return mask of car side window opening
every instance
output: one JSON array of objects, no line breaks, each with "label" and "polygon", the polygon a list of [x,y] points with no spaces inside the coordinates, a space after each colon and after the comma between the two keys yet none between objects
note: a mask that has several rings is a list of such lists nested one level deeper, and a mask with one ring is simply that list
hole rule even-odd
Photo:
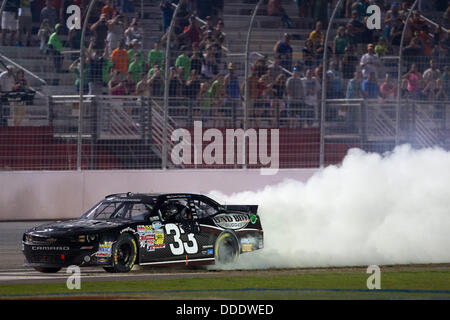
[{"label": "car side window opening", "polygon": [[212,206],[202,201],[198,200],[194,200],[193,202],[196,210],[197,211],[197,215],[199,219],[204,218],[206,218],[216,214],[219,211]]},{"label": "car side window opening", "polygon": [[190,211],[187,200],[185,199],[169,199],[161,206],[160,210],[163,218],[166,223],[177,222],[181,222],[186,219]]},{"label": "car side window opening", "polygon": [[134,203],[130,208],[128,211],[128,217],[125,218],[127,218],[136,221],[143,221],[145,220],[145,216],[148,215],[149,211],[147,206],[143,203]]}]

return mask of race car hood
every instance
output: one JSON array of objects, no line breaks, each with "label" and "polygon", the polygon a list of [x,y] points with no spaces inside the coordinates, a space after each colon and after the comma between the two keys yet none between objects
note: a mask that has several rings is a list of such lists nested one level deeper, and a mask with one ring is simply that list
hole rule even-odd
[{"label": "race car hood", "polygon": [[124,226],[124,221],[100,220],[78,219],[76,220],[60,221],[39,226],[32,228],[26,232],[38,235],[52,235],[57,236],[58,234],[62,235],[73,234],[88,232],[104,231],[108,229],[112,229],[116,228],[120,226]]}]

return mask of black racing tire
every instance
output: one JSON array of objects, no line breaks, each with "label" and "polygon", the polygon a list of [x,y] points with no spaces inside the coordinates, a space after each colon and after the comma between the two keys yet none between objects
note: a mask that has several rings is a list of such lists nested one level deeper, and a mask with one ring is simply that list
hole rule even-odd
[{"label": "black racing tire", "polygon": [[115,272],[113,267],[103,267],[103,268],[106,272],[113,273]]},{"label": "black racing tire", "polygon": [[56,273],[61,270],[61,267],[34,267],[34,269],[40,272],[45,273]]},{"label": "black racing tire", "polygon": [[222,232],[217,239],[215,245],[215,261],[217,265],[228,266],[235,264],[237,262],[240,252],[238,240],[234,234],[230,232]]},{"label": "black racing tire", "polygon": [[105,270],[109,272],[120,273],[125,273],[131,271],[134,265],[138,255],[138,251],[135,238],[131,234],[125,233],[119,236],[117,240],[114,244],[112,248],[112,263],[111,270]]}]

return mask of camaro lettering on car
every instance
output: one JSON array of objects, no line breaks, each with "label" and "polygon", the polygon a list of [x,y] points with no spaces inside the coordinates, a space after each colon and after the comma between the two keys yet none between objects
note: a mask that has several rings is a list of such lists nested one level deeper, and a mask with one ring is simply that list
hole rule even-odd
[{"label": "camaro lettering on car", "polygon": [[36,250],[43,251],[65,251],[70,250],[70,248],[65,246],[63,247],[48,247],[36,246],[32,246],[32,250],[38,251]]}]

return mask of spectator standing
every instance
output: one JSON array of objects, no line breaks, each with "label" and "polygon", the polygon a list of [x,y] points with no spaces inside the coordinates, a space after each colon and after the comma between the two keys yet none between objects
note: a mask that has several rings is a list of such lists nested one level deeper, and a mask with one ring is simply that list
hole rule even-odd
[{"label": "spectator standing", "polygon": [[108,43],[109,52],[110,54],[118,47],[120,42],[124,40],[124,29],[123,16],[118,15],[120,14],[115,14],[115,15],[112,19],[107,22],[108,30],[107,37],[106,39]]},{"label": "spectator standing", "polygon": [[58,22],[58,13],[56,9],[52,6],[51,0],[46,0],[46,6],[41,10],[40,17],[41,24],[44,19],[47,19],[50,27],[53,29]]},{"label": "spectator standing", "polygon": [[[9,45],[14,47],[15,43],[15,36],[18,29],[18,16],[20,5],[20,0],[8,0],[4,6],[4,10],[2,16],[1,26],[2,32],[2,45],[5,46],[7,45],[6,39],[9,32]],[[5,1],[7,0],[2,0]]]},{"label": "spectator standing", "polygon": [[[55,32],[49,37],[48,46],[49,52],[50,54],[53,58],[53,62],[55,69],[56,73],[61,73],[62,69],[63,61],[64,57],[61,53],[62,51],[63,45],[61,37],[62,32],[62,28],[58,23],[55,27]],[[59,79],[55,79],[54,81],[54,85],[58,85],[59,83]]]},{"label": "spectator standing", "polygon": [[398,19],[400,19],[400,8],[397,2],[393,1],[395,2],[392,2],[390,10],[387,11],[384,21],[385,25],[385,37],[388,38],[390,37],[392,28],[394,27],[397,22]]},{"label": "spectator standing", "polygon": [[393,82],[389,73],[387,73],[384,81],[380,86],[380,95],[383,99],[388,100],[392,100],[396,98],[397,98],[398,92],[397,86],[395,86]]},{"label": "spectator standing", "polygon": [[16,81],[15,76],[15,71],[13,66],[12,65],[8,65],[5,71],[0,74],[0,92],[5,93],[11,92],[13,89]]},{"label": "spectator standing", "polygon": [[333,45],[333,52],[336,59],[336,61],[340,62],[342,58],[345,53],[345,49],[348,45],[347,40],[345,36],[345,29],[342,25],[338,28],[338,32],[334,40]]},{"label": "spectator standing", "polygon": [[364,98],[369,99],[377,99],[380,93],[379,87],[377,83],[376,77],[376,73],[374,72],[370,72],[368,78],[362,82],[362,93]]},{"label": "spectator standing", "polygon": [[314,3],[314,9],[313,11],[314,15],[313,17],[315,21],[321,21],[322,25],[326,27],[327,26],[328,14],[328,5],[330,2],[330,0],[315,0]]},{"label": "spectator standing", "polygon": [[141,80],[142,76],[142,73],[144,73],[144,66],[145,62],[143,58],[142,59],[142,54],[138,52],[135,52],[134,55],[133,60],[129,65],[129,69],[128,71],[132,73],[133,77],[133,80],[137,83]]},{"label": "spectator standing", "polygon": [[354,74],[359,63],[359,61],[355,54],[355,48],[352,46],[348,46],[345,48],[345,52],[341,62],[341,67],[343,78],[344,80],[348,80],[352,78],[353,78]]},{"label": "spectator standing", "polygon": [[303,84],[301,78],[300,71],[298,67],[294,67],[292,76],[287,79],[286,85],[288,100],[289,117],[290,117],[289,126],[297,126],[296,120],[300,115],[301,109],[303,106],[305,96],[304,91]]},{"label": "spectator standing", "polygon": [[108,19],[106,14],[103,12],[100,16],[99,20],[93,24],[90,28],[90,29],[94,36],[95,41],[94,45],[94,49],[98,50],[102,50],[105,46],[107,42],[108,28],[108,22],[107,24]]},{"label": "spectator standing", "polygon": [[228,73],[224,78],[224,82],[226,95],[226,99],[225,104],[229,110],[232,110],[234,115],[237,108],[238,103],[240,95],[240,90],[239,81],[237,76],[235,72],[235,68],[232,62],[227,65]]},{"label": "spectator standing", "polygon": [[311,40],[313,43],[314,48],[317,48],[324,40],[324,35],[322,29],[322,22],[318,21],[317,20],[315,28],[310,34],[308,40]]},{"label": "spectator standing", "polygon": [[358,20],[358,12],[355,10],[353,10],[351,15],[351,19],[348,23],[352,25],[351,31],[355,38],[355,40],[358,44],[363,42],[363,35],[365,32],[367,28],[366,27],[362,22]]},{"label": "spectator standing", "polygon": [[106,63],[107,56],[107,52],[105,49],[101,55],[100,53],[101,51],[94,49],[95,44],[92,39],[89,47],[86,58],[86,64],[89,71],[88,78],[88,85],[89,95],[101,95],[103,90],[103,70]]},{"label": "spectator standing", "polygon": [[319,123],[319,109],[318,100],[319,94],[321,90],[321,86],[318,80],[314,77],[311,69],[306,69],[305,76],[302,80],[305,96],[305,104],[307,109],[308,115],[307,113],[308,118],[314,119],[312,123],[313,127],[318,127]]},{"label": "spectator standing", "polygon": [[42,23],[38,32],[38,37],[40,41],[40,53],[43,54],[47,54],[48,46],[48,41],[50,36],[53,32],[48,23],[48,19],[44,19]]},{"label": "spectator standing", "polygon": [[199,43],[201,39],[201,30],[197,23],[196,18],[192,15],[189,19],[189,25],[185,28],[183,32],[180,36],[180,39],[184,45],[188,46],[192,46],[193,43]]},{"label": "spectator standing", "polygon": [[280,60],[279,58],[275,58],[272,63],[268,66],[268,74],[272,79],[276,79],[280,74],[284,74],[284,72],[280,64]]},{"label": "spectator standing", "polygon": [[[138,39],[134,39],[130,44],[130,49],[127,51],[129,64],[131,64],[133,61],[134,63],[135,55],[137,52],[142,58],[144,54],[142,50],[141,49],[142,46]],[[140,74],[139,77],[140,79]]]},{"label": "spectator standing", "polygon": [[154,70],[153,74],[149,77],[148,82],[148,84],[150,88],[150,93],[152,97],[156,97],[157,98],[162,96],[164,91],[164,81],[161,70],[157,64],[154,65]]},{"label": "spectator standing", "polygon": [[312,41],[308,39],[305,42],[304,46],[302,49],[302,58],[305,66],[310,68],[315,67],[316,63],[316,56],[314,46]]},{"label": "spectator standing", "polygon": [[388,53],[388,48],[386,39],[382,36],[379,39],[377,44],[374,49],[375,55],[380,58],[381,57],[386,56]]},{"label": "spectator standing", "polygon": [[196,70],[196,73],[197,77],[201,74],[202,64],[202,58],[200,53],[199,48],[197,44],[194,44],[193,49],[193,53],[190,59],[191,72],[192,70]]},{"label": "spectator standing", "polygon": [[290,29],[294,27],[291,20],[282,6],[281,0],[269,0],[267,6],[267,14],[270,16],[281,16],[281,20],[283,24],[283,27],[286,27]]},{"label": "spectator standing", "polygon": [[179,55],[176,60],[175,65],[177,67],[183,67],[184,69],[184,79],[187,80],[190,74],[191,67],[190,63],[189,52],[189,47],[187,46],[183,46],[182,49],[182,54]]},{"label": "spectator standing", "polygon": [[360,61],[360,65],[362,72],[363,77],[367,79],[371,72],[377,72],[381,66],[381,63],[379,59],[374,53],[374,45],[372,44],[368,44],[367,47],[367,53],[362,56]]},{"label": "spectator standing", "polygon": [[172,0],[162,0],[160,4],[160,8],[162,12],[162,29],[165,34],[170,26],[174,11],[174,7],[172,5]]},{"label": "spectator standing", "polygon": [[136,88],[136,95],[138,96],[149,97],[150,95],[150,89],[148,84],[147,75],[144,73],[142,73],[140,81],[137,83]]},{"label": "spectator standing", "polygon": [[25,33],[25,46],[31,46],[31,33],[33,25],[31,10],[30,4],[30,0],[21,0],[21,2],[18,14],[19,18],[18,19],[18,45],[23,47],[22,38],[23,33]]},{"label": "spectator standing", "polygon": [[277,113],[280,118],[287,118],[286,109],[285,99],[286,91],[286,77],[283,72],[276,77],[274,82],[272,86],[272,99],[270,105],[271,114],[272,122],[272,126],[274,129],[277,125]]},{"label": "spectator standing", "polygon": [[115,70],[119,71],[121,75],[124,75],[128,73],[129,62],[128,55],[127,51],[126,51],[124,42],[122,41],[121,41],[118,48],[114,50],[111,54],[110,58],[112,63],[113,63],[113,70]]},{"label": "spectator standing", "polygon": [[362,78],[360,72],[354,72],[354,76],[353,77],[348,83],[346,93],[346,99],[358,99],[363,97],[362,90]]},{"label": "spectator standing", "polygon": [[115,13],[115,9],[114,7],[111,0],[107,0],[105,1],[105,5],[101,10],[101,14],[104,15],[106,20],[108,20],[112,19],[113,15],[114,11]]},{"label": "spectator standing", "polygon": [[124,92],[123,83],[121,80],[120,72],[118,70],[114,70],[113,69],[112,74],[110,81],[108,82],[108,86],[110,95],[124,95]]},{"label": "spectator standing", "polygon": [[412,64],[416,64],[417,69],[423,71],[423,63],[424,51],[422,47],[420,45],[419,40],[416,36],[410,42],[409,46],[408,46],[403,49],[403,53],[404,61],[406,64],[408,70],[412,68]]},{"label": "spectator standing", "polygon": [[395,20],[395,24],[390,28],[390,32],[389,37],[391,45],[395,46],[399,46],[400,45],[401,37],[403,32],[404,26],[403,22],[400,18]]},{"label": "spectator standing", "polygon": [[142,28],[140,27],[138,22],[136,18],[133,18],[128,29],[125,31],[126,41],[126,45],[129,46],[133,45],[137,42],[136,41],[140,44],[142,44],[144,32]]},{"label": "spectator standing", "polygon": [[413,99],[417,99],[419,97],[420,91],[420,87],[421,75],[417,68],[416,64],[412,64],[410,69],[406,74],[402,76],[402,89],[406,89],[408,93],[408,96]]},{"label": "spectator standing", "polygon": [[427,83],[429,82],[438,80],[441,76],[441,73],[438,68],[437,70],[437,66],[432,59],[431,61],[430,59],[429,67],[428,69],[424,71],[423,76],[422,76],[424,81]]},{"label": "spectator standing", "polygon": [[333,61],[331,61],[329,65],[329,70],[327,70],[326,74],[328,79],[327,94],[327,98],[332,99],[338,99],[342,98],[343,94],[343,90],[342,79],[339,72],[338,67],[338,65]]},{"label": "spectator standing", "polygon": [[127,72],[126,76],[125,77],[122,81],[123,95],[128,95],[126,96],[133,95],[136,93],[136,84],[134,80],[133,79],[133,75],[131,72]]},{"label": "spectator standing", "polygon": [[293,50],[290,44],[290,35],[286,33],[285,33],[282,38],[282,39],[277,42],[273,50],[274,52],[275,58],[279,58],[280,60],[280,65],[284,68],[288,70],[290,70],[291,69],[292,59]]},{"label": "spectator standing", "polygon": [[155,63],[159,65],[159,67],[162,67],[163,66],[164,58],[164,53],[160,50],[159,46],[159,42],[155,42],[154,45],[153,49],[149,52],[148,57],[148,62],[149,66],[153,66]]}]

